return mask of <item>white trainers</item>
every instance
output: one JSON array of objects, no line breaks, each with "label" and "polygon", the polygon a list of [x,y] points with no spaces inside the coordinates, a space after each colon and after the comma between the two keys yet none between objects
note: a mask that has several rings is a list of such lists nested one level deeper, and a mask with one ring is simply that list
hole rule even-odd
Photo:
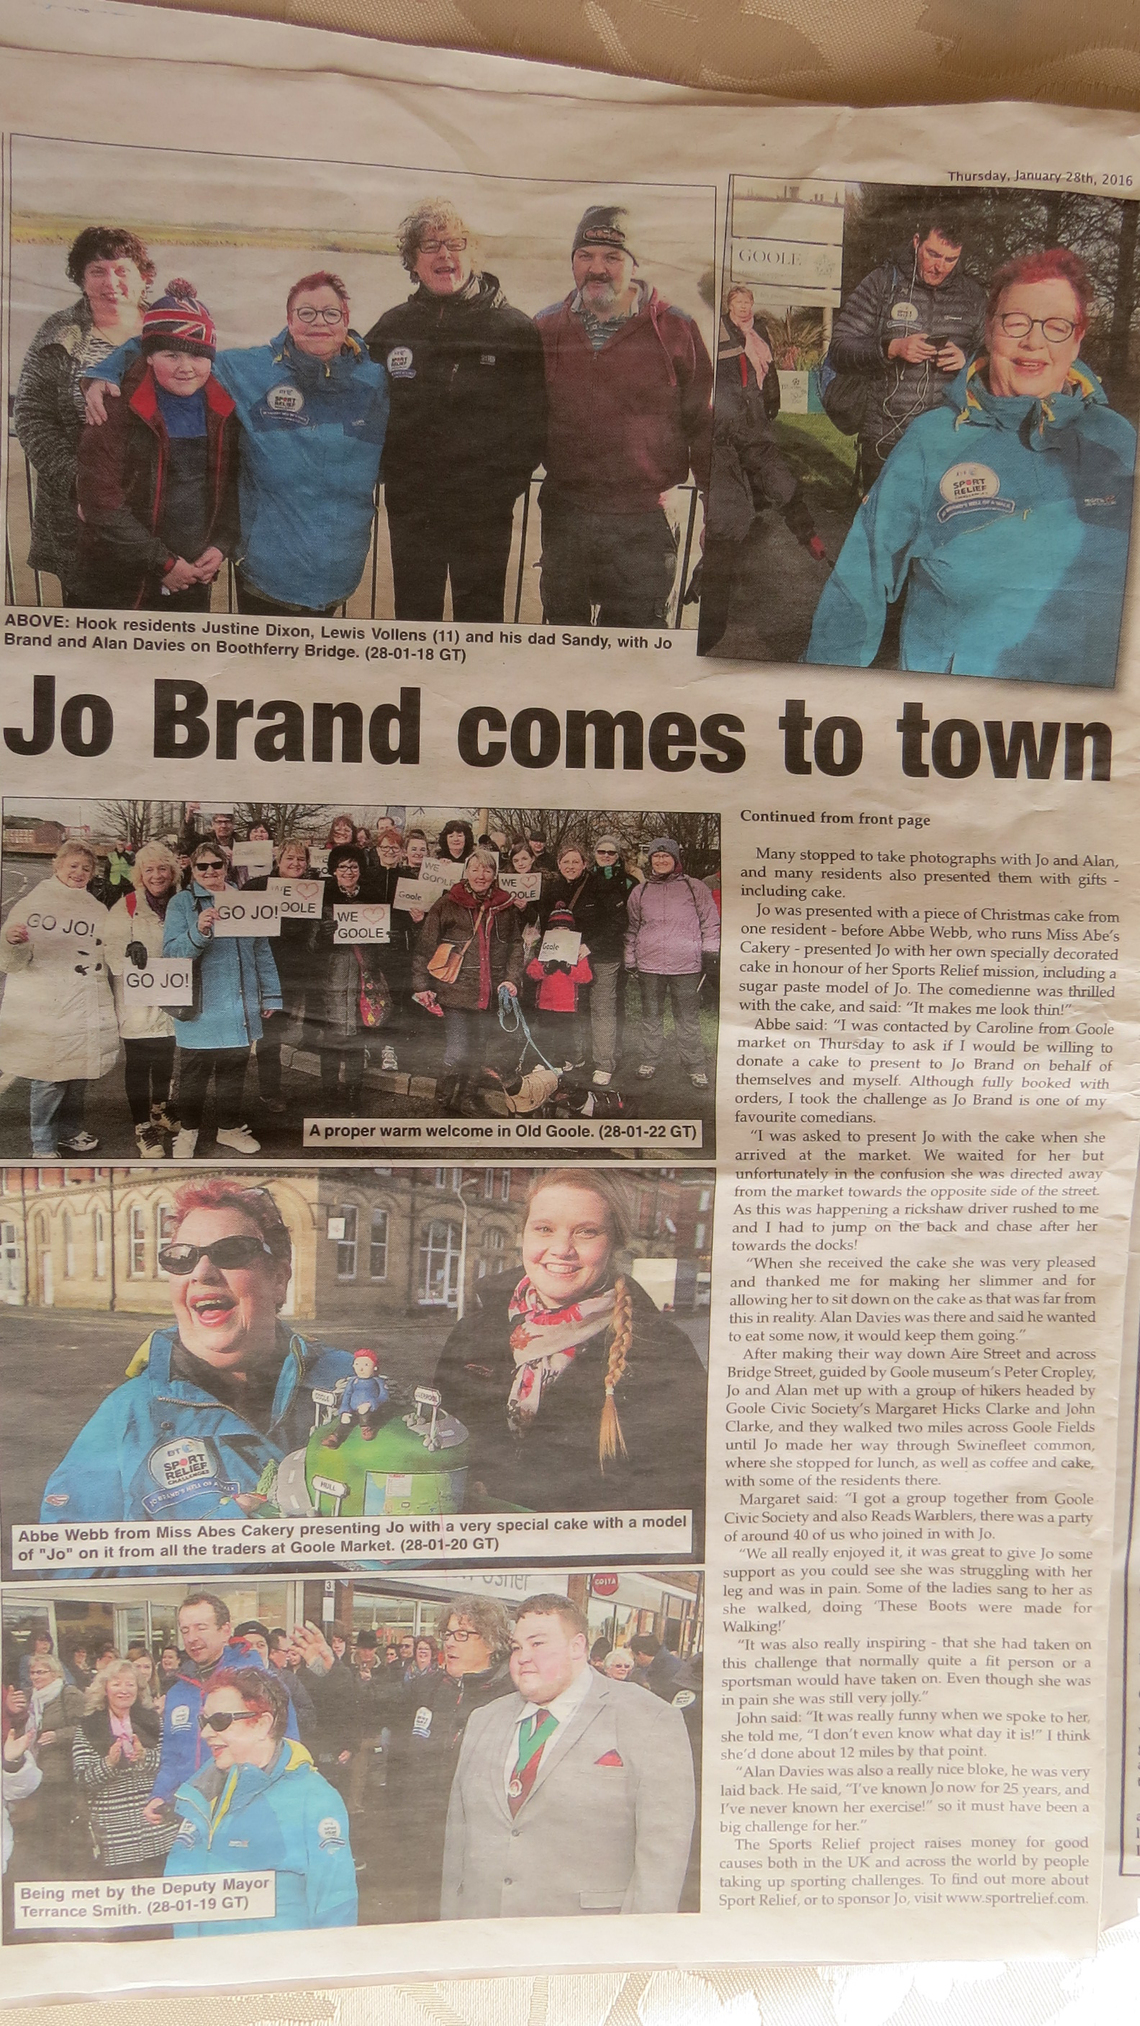
[{"label": "white trainers", "polygon": [[156,1127],[149,1124],[141,1124],[134,1129],[140,1158],[145,1162],[161,1161],[165,1159],[165,1144],[162,1134]]},{"label": "white trainers", "polygon": [[197,1130],[184,1127],[178,1131],[173,1141],[172,1158],[176,1161],[187,1161],[193,1159],[199,1135]]},{"label": "white trainers", "polygon": [[606,1087],[612,1082],[612,1071],[602,1068],[596,1068],[593,1073],[592,1082],[595,1086]]},{"label": "white trainers", "polygon": [[218,1144],[238,1153],[252,1155],[260,1152],[260,1143],[251,1133],[247,1125],[243,1124],[232,1129],[216,1131],[215,1137]]}]

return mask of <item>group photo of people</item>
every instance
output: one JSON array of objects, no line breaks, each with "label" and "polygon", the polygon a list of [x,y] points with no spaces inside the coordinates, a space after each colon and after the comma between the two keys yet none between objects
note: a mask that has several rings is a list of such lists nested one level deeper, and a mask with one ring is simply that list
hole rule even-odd
[{"label": "group photo of people", "polygon": [[566,184],[314,163],[299,192],[293,163],[20,139],[13,141],[11,384],[13,392],[6,597],[18,603],[152,611],[534,623],[662,628],[696,624],[684,598],[697,558],[709,470],[713,368],[708,344],[715,202],[711,188]]},{"label": "group photo of people", "polygon": [[[711,484],[703,559],[698,652],[742,659],[905,670],[1106,688],[1115,684],[1129,547],[1140,391],[1140,292],[1136,203],[1058,189],[913,187],[733,177],[720,301]],[[772,255],[799,241],[801,283],[761,279],[784,269]]]},{"label": "group photo of people", "polygon": [[16,1888],[28,1884],[274,1874],[274,1912],[254,1918],[134,1923],[103,1929],[100,1939],[191,1938],[417,1921],[699,1911],[698,1835],[703,1691],[703,1577],[700,1572],[567,1572],[543,1568],[400,1585],[287,1582],[120,1584],[80,1596],[57,1585],[46,1602],[5,1597],[2,1705],[4,1944],[73,1939],[64,1929],[30,1931],[15,1920]]},{"label": "group photo of people", "polygon": [[5,798],[0,869],[0,1146],[7,1156],[173,1159],[300,1152],[306,1119],[559,1116],[699,1118],[706,1149],[714,1134],[721,903],[719,818],[666,811],[336,808],[308,804],[92,803]]},{"label": "group photo of people", "polygon": [[703,1531],[714,1173],[706,1167],[652,1170],[577,1164],[551,1167],[199,1171],[170,1189],[153,1168],[26,1170],[0,1203],[5,1282],[0,1310],[0,1372],[14,1408],[0,1433],[5,1544],[15,1526],[449,1513],[650,1512],[681,1515],[660,1533],[662,1556],[700,1559]]}]

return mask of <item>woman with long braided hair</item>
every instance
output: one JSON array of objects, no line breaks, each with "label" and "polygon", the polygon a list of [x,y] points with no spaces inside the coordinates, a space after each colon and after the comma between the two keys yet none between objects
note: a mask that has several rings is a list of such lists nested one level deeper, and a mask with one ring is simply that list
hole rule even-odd
[{"label": "woman with long braided hair", "polygon": [[630,1212],[620,1178],[603,1169],[561,1167],[538,1175],[529,1193],[522,1239],[523,1268],[480,1283],[474,1308],[451,1333],[435,1376],[445,1405],[471,1432],[468,1507],[516,1505],[539,1511],[683,1507],[693,1512],[694,1546],[700,1537],[704,1494],[706,1375],[690,1339],[662,1313],[626,1269],[630,1244]]}]

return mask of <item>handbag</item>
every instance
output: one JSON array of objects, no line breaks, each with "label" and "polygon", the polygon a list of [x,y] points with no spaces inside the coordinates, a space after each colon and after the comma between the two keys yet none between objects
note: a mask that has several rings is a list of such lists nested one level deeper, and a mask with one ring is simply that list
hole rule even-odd
[{"label": "handbag", "polygon": [[355,954],[360,977],[358,1008],[362,1027],[372,1030],[380,1028],[388,1019],[391,1008],[391,997],[386,979],[380,974],[367,973],[360,950],[356,948]]},{"label": "handbag", "polygon": [[427,962],[426,968],[430,976],[440,983],[451,985],[457,982],[463,961],[468,950],[478,934],[485,912],[485,906],[481,906],[479,910],[471,936],[461,945],[451,942],[440,942]]}]

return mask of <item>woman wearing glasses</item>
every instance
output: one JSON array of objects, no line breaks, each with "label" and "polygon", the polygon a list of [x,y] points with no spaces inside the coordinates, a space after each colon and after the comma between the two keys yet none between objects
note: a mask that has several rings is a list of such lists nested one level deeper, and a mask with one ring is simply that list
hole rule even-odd
[{"label": "woman wearing glasses", "polygon": [[382,470],[392,560],[395,618],[411,620],[441,619],[449,575],[453,617],[460,622],[502,622],[515,504],[544,455],[546,404],[542,343],[531,319],[508,303],[496,277],[480,269],[476,238],[450,203],[437,198],[422,203],[403,220],[398,230],[399,255],[416,288],[409,298],[380,317],[365,339],[372,358],[389,374],[392,411]]},{"label": "woman wearing glasses", "polygon": [[187,1184],[176,1198],[171,1235],[158,1254],[159,1267],[168,1277],[174,1322],[151,1333],[127,1366],[127,1380],[109,1395],[83,1428],[46,1485],[41,1514],[45,1522],[229,1518],[239,1522],[265,1505],[258,1483],[268,1467],[305,1442],[318,1419],[312,1391],[328,1391],[352,1373],[352,1355],[308,1340],[278,1322],[291,1274],[291,1237],[270,1194],[217,1176]]},{"label": "woman wearing glasses", "polygon": [[282,991],[269,941],[262,936],[218,936],[218,903],[235,890],[229,883],[227,862],[217,845],[205,839],[193,853],[191,886],[170,899],[163,922],[163,956],[192,960],[195,974],[195,997],[191,1010],[173,1021],[178,1050],[180,1128],[171,1148],[175,1160],[192,1160],[198,1141],[207,1091],[212,1077],[215,1090],[215,1138],[219,1146],[246,1155],[258,1153],[260,1144],[242,1119],[244,1083],[251,1049],[263,1037],[265,1017],[283,1009]]},{"label": "woman wearing glasses", "polygon": [[[269,344],[219,352],[215,364],[216,377],[235,405],[239,429],[239,500],[241,533],[237,553],[238,610],[252,614],[328,616],[353,593],[365,572],[375,511],[375,493],[388,418],[388,384],[384,368],[370,360],[360,337],[350,328],[350,301],[342,279],[322,269],[298,280],[288,292],[285,326]],[[106,422],[106,402],[137,355],[137,343],[121,347],[88,373],[86,416],[91,425]]]},{"label": "woman wearing glasses", "polygon": [[223,1668],[213,1678],[198,1722],[211,1762],[176,1791],[173,1805],[182,1820],[165,1866],[168,1879],[237,1872],[273,1871],[276,1901],[273,1913],[244,1919],[174,1923],[175,1938],[356,1926],[358,1909],[356,1879],[346,1810],[341,1797],[317,1770],[305,1746],[285,1735],[290,1707],[285,1689],[267,1670]]},{"label": "woman wearing glasses", "polygon": [[[1131,424],[1109,407],[1103,387],[1078,354],[1090,323],[1093,285],[1081,259],[1065,248],[1018,255],[995,273],[989,290],[984,349],[950,382],[939,407],[913,421],[859,511],[818,605],[805,661],[869,667],[879,651],[888,605],[905,597],[898,664],[901,669],[1109,687],[1114,683],[1127,556],[1137,435]],[[957,772],[972,771],[965,748]]]},{"label": "woman wearing glasses", "polygon": [[[448,1798],[467,1722],[474,1711],[514,1690],[508,1664],[512,1630],[504,1606],[491,1598],[459,1594],[440,1609],[436,1629],[442,1664],[428,1674],[414,1672],[404,1687],[392,1714],[387,1813],[389,1843],[408,1860],[398,1887],[401,1896],[392,1916],[405,1920],[438,1918]],[[417,1669],[421,1642],[416,1640]]]}]

